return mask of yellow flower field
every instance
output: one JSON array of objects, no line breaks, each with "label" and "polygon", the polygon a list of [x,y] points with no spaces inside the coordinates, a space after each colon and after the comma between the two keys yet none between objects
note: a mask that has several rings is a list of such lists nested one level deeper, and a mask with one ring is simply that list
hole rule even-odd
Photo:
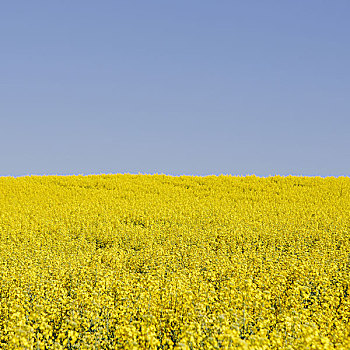
[{"label": "yellow flower field", "polygon": [[0,349],[8,349],[350,349],[350,179],[346,177],[333,178],[229,176],[175,177],[160,175],[93,175],[89,176],[35,176],[16,178],[0,177]]}]

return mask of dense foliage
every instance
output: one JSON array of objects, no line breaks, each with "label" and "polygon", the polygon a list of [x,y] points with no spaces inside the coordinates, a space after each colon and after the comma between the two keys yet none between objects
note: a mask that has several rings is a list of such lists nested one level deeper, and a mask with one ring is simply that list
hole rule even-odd
[{"label": "dense foliage", "polygon": [[153,175],[100,175],[96,176],[35,176],[18,178],[0,177],[0,349],[311,349],[350,349],[350,178],[274,177],[269,178],[220,176],[201,177]]}]

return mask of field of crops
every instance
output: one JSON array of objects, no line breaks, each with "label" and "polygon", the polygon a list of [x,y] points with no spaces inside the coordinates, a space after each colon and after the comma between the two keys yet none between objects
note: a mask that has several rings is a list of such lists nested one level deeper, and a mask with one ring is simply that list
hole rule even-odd
[{"label": "field of crops", "polygon": [[174,177],[162,175],[98,175],[94,176],[36,176],[16,178],[0,177],[0,349],[308,349],[350,349],[350,179],[346,177],[335,178],[279,177],[260,178],[253,176]]}]

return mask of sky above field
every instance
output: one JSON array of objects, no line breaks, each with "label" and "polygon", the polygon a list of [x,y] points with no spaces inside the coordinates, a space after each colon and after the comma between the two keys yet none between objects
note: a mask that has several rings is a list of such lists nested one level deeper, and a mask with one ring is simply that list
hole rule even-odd
[{"label": "sky above field", "polygon": [[270,176],[277,174],[284,175],[329,176],[350,175],[350,0],[238,1],[230,0],[216,1],[194,0],[160,1],[78,1],[1,1],[0,13],[0,175],[132,173],[154,173],[200,175],[221,174]]}]

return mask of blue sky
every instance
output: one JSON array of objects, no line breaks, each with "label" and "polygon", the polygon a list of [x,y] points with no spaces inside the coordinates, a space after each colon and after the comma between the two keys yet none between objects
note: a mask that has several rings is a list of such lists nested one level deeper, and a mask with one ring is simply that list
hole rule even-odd
[{"label": "blue sky", "polygon": [[208,1],[204,0],[150,1],[3,1],[0,6],[0,175],[122,173],[152,173],[204,175],[212,174],[259,175],[350,176],[350,1],[295,0],[291,1]]}]

